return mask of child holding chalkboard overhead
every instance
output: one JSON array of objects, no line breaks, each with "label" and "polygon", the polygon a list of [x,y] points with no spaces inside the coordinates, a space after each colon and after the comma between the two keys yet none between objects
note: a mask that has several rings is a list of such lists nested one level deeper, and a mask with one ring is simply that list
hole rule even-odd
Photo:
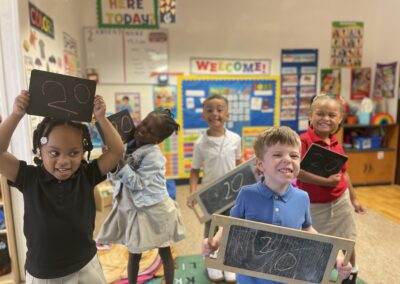
[{"label": "child holding chalkboard overhead", "polygon": [[27,242],[27,251],[25,267],[26,271],[26,283],[106,283],[97,254],[96,244],[93,238],[96,211],[94,197],[94,186],[106,178],[107,172],[114,168],[123,154],[123,144],[117,132],[105,116],[106,107],[101,96],[96,96],[94,100],[94,116],[103,129],[110,150],[88,164],[84,159],[84,154],[88,151],[88,160],[93,147],[88,130],[85,124],[77,122],[58,120],[46,117],[38,125],[33,134],[33,150],[37,166],[29,165],[24,161],[17,160],[11,153],[7,152],[11,137],[19,122],[25,114],[30,101],[30,97],[28,91],[23,91],[15,99],[13,110],[9,117],[0,126],[0,173],[6,177],[23,195],[24,201],[24,232]]},{"label": "child holding chalkboard overhead", "polygon": [[146,117],[135,129],[133,148],[126,160],[121,159],[117,168],[111,176],[115,182],[114,203],[110,213],[99,232],[97,241],[102,244],[117,243],[125,245],[129,250],[128,271],[129,283],[136,283],[138,275],[141,256],[144,251],[158,248],[163,264],[166,284],[172,284],[174,280],[174,263],[171,252],[170,245],[185,238],[185,232],[180,211],[176,202],[169,197],[166,185],[166,160],[162,153],[158,144],[178,130],[180,126],[175,121],[169,109],[159,108],[150,113]]},{"label": "child holding chalkboard overhead", "polygon": [[[294,187],[291,183],[296,177],[300,170],[300,155],[301,143],[299,137],[296,132],[285,126],[269,128],[256,138],[254,145],[256,157],[256,167],[263,175],[260,181],[254,184],[243,186],[240,191],[234,206],[229,214],[233,217],[276,225],[301,230],[317,233],[312,227],[310,211],[310,201],[307,193]],[[217,249],[222,236],[222,228],[220,228],[215,236],[212,240],[205,239],[203,243],[202,249],[203,255],[208,255]],[[238,274],[237,277],[238,284],[255,283],[277,283],[272,281]],[[350,274],[351,264],[343,265],[342,259],[339,256],[336,262],[339,274],[342,278],[346,277]]]},{"label": "child holding chalkboard overhead", "polygon": [[[191,194],[197,190],[201,165],[203,165],[204,173],[202,180],[202,187],[213,182],[233,169],[242,162],[241,139],[239,135],[225,128],[225,121],[229,120],[228,101],[223,95],[211,95],[203,103],[203,111],[202,118],[207,123],[208,127],[207,131],[195,142],[189,183]],[[231,272],[224,272],[214,269],[208,268],[207,273],[211,281],[220,281],[224,280],[228,282],[235,282],[235,274]],[[204,232],[204,237],[208,236],[211,222],[209,221],[205,223]],[[229,209],[222,213],[224,215],[229,215]],[[193,209],[194,204],[190,203],[188,206]]]},{"label": "child holding chalkboard overhead", "polygon": [[[297,182],[298,187],[309,193],[311,204],[311,212],[314,227],[321,233],[341,237],[352,239],[356,239],[356,231],[355,222],[353,216],[353,206],[356,213],[365,213],[365,209],[358,201],[349,176],[346,170],[347,166],[345,164],[342,169],[337,173],[326,178],[301,170]],[[315,97],[311,104],[311,108],[309,117],[310,121],[310,126],[307,131],[300,136],[302,144],[302,156],[304,156],[311,144],[315,143],[328,149],[343,155],[344,152],[335,135],[342,121],[344,112],[341,98],[334,96],[321,94]],[[349,279],[345,279],[342,283],[356,283],[357,274],[358,270],[355,261],[355,250],[350,259],[353,269]]]}]

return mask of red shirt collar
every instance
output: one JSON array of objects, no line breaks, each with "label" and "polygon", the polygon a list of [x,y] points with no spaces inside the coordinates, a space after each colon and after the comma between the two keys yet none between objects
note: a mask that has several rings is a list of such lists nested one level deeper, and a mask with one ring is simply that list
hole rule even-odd
[{"label": "red shirt collar", "polygon": [[[308,134],[311,139],[312,143],[316,143],[324,145],[324,144],[327,145],[327,143],[322,140],[319,136],[317,136],[313,129],[310,126],[307,130],[307,132]],[[329,136],[331,142],[330,145],[334,145],[338,144],[338,141],[335,135],[331,134]]]}]

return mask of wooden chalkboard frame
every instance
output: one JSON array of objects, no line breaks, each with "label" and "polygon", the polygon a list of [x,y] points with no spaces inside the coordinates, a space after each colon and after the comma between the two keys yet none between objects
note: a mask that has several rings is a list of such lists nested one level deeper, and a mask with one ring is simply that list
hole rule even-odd
[{"label": "wooden chalkboard frame", "polygon": [[[187,198],[187,202],[190,203],[196,200],[196,204],[193,209],[197,217],[201,223],[205,223],[207,221],[211,220],[212,216],[207,210],[201,198],[201,194],[208,190],[212,188],[217,184],[224,180],[229,176],[233,175],[239,172],[243,169],[250,166],[256,180],[258,180],[257,169],[256,171],[255,162],[256,158],[254,157],[244,163],[243,163],[236,167],[225,175],[215,181],[207,186],[196,192],[192,194]],[[213,213],[217,214],[222,212],[226,210],[234,205],[235,199],[233,201],[227,204],[223,207]]]},{"label": "wooden chalkboard frame", "polygon": [[[223,264],[225,257],[227,242],[231,226],[235,225],[280,234],[316,241],[329,243],[333,245],[324,273],[324,275],[321,283],[330,283],[330,275],[336,261],[336,258],[340,250],[345,251],[344,258],[344,263],[348,263],[356,242],[352,240],[331,236],[320,234],[315,234],[299,230],[263,223],[214,214],[213,213],[209,236],[209,239],[212,239],[217,226],[222,227],[223,231],[218,252],[216,257],[209,256],[205,258],[205,263],[206,267],[213,268],[225,271],[231,271],[237,273],[255,277],[277,281],[284,283],[304,284],[309,282],[304,281],[291,278],[283,277],[265,273],[229,266]],[[339,283],[339,276],[335,283]]]}]

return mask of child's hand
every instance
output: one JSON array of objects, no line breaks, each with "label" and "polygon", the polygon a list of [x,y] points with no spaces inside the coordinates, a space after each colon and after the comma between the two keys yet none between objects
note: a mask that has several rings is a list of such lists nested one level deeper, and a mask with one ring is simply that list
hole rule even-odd
[{"label": "child's hand", "polygon": [[217,250],[219,246],[219,242],[212,240],[212,242],[210,242],[209,243],[208,238],[207,238],[203,240],[202,246],[201,251],[202,249],[202,255],[204,256],[208,256],[216,250]]},{"label": "child's hand", "polygon": [[335,186],[340,182],[341,178],[341,174],[336,174],[332,175],[327,178],[330,186]]},{"label": "child's hand", "polygon": [[187,206],[191,209],[193,209],[197,203],[197,201],[195,200],[190,201],[192,202],[187,202]]},{"label": "child's hand", "polygon": [[366,210],[364,206],[356,199],[351,201],[353,206],[356,213],[365,214],[366,212]]},{"label": "child's hand", "polygon": [[349,261],[346,266],[343,263],[343,259],[339,257],[338,257],[336,261],[336,268],[341,279],[345,279],[349,277],[352,269],[352,266]]},{"label": "child's hand", "polygon": [[25,115],[27,107],[28,107],[30,100],[30,96],[27,90],[22,90],[20,94],[15,98],[13,109],[13,113],[16,115],[21,116],[21,117]]},{"label": "child's hand", "polygon": [[98,95],[96,95],[94,101],[94,115],[97,121],[100,118],[105,116],[106,108],[106,106],[102,96]]}]

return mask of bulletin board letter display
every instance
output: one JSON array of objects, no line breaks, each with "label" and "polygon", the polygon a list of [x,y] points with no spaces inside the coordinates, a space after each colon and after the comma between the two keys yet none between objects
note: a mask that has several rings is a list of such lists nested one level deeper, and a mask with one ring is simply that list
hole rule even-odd
[{"label": "bulletin board letter display", "polygon": [[153,71],[164,72],[168,72],[168,34],[166,30],[140,30],[112,29],[88,27],[84,29],[84,35],[85,49],[87,61],[87,68],[98,75],[100,84],[120,84],[124,83],[133,84],[157,84],[157,78],[150,75]]},{"label": "bulletin board letter display", "polygon": [[181,167],[181,172],[185,176],[189,175],[191,160],[193,152],[193,144],[195,140],[194,136],[199,135],[207,128],[207,124],[202,120],[202,104],[207,97],[218,94],[226,97],[229,104],[230,119],[226,123],[226,127],[241,136],[242,128],[250,126],[275,126],[279,124],[280,98],[280,81],[278,76],[182,76],[178,78],[178,94],[182,98],[181,105],[178,109],[181,113],[183,124],[184,133],[182,139],[183,151]]}]

